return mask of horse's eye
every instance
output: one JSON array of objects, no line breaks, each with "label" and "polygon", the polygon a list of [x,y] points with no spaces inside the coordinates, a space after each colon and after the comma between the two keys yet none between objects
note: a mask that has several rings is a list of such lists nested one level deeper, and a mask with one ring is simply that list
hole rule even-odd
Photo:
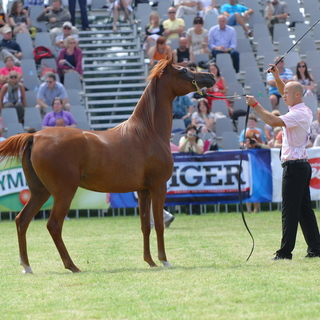
[{"label": "horse's eye", "polygon": [[181,68],[180,71],[186,73],[187,73],[188,70],[185,68]]}]

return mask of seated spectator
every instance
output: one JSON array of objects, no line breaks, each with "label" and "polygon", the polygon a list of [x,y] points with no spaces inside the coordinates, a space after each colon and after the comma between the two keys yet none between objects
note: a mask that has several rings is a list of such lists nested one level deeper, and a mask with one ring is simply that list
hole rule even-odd
[{"label": "seated spectator", "polygon": [[0,2],[0,33],[2,28],[2,27],[8,24],[9,22],[9,17],[7,13],[5,11],[4,13],[2,2]]},{"label": "seated spectator", "polygon": [[310,128],[310,135],[311,141],[313,144],[313,146],[319,146],[320,144],[320,109],[318,109],[316,114],[317,120],[313,121]]},{"label": "seated spectator", "polygon": [[[282,127],[277,127],[273,128],[273,137],[269,140],[267,145],[268,145],[269,148],[281,148],[282,144]],[[278,135],[280,132],[281,142],[280,139],[278,136]]]},{"label": "seated spectator", "polygon": [[229,0],[229,4],[223,4],[221,7],[220,12],[226,16],[228,20],[227,19],[227,24],[230,26],[241,25],[244,30],[246,35],[249,37],[253,37],[253,32],[246,25],[247,20],[248,20],[250,15],[254,13],[254,10],[246,7],[243,5],[237,3],[237,0]]},{"label": "seated spectator", "polygon": [[283,131],[281,126],[281,130],[278,130],[280,131],[276,134],[275,139],[274,146],[272,147],[276,148],[280,148],[282,147],[282,143]]},{"label": "seated spectator", "polygon": [[[264,129],[265,136],[268,143],[275,138],[274,135],[274,127],[272,127],[268,124],[265,124]],[[274,115],[279,117],[281,115],[279,111],[280,110],[274,110],[270,113],[274,114]]]},{"label": "seated spectator", "polygon": [[245,133],[246,132],[246,137],[253,134],[255,138],[254,138],[256,141],[265,145],[267,142],[263,132],[261,128],[256,127],[258,120],[255,114],[251,113],[248,117],[248,122],[246,130],[243,129],[240,134],[239,139],[240,148],[246,148],[248,143],[249,143],[247,139],[244,139]]},{"label": "seated spectator", "polygon": [[3,132],[4,128],[5,128],[4,123],[2,117],[0,117],[0,142],[4,141],[6,139],[2,136]]},{"label": "seated spectator", "polygon": [[239,73],[239,66],[240,60],[238,51],[236,51],[237,39],[236,32],[234,28],[227,25],[227,18],[223,15],[219,15],[218,20],[218,25],[211,27],[209,31],[209,47],[212,51],[213,58],[215,59],[217,54],[226,54],[226,53],[230,54],[233,62],[233,66],[236,72]]},{"label": "seated spectator", "polygon": [[188,152],[200,154],[203,154],[204,150],[204,144],[203,140],[198,137],[197,127],[191,124],[190,123],[186,129],[186,135],[180,138],[179,145],[178,147],[180,152]]},{"label": "seated spectator", "polygon": [[57,120],[60,119],[62,119],[65,125],[61,125],[64,124],[59,120],[58,122],[58,126],[75,127],[76,127],[76,123],[74,118],[70,112],[68,111],[63,110],[63,102],[61,98],[59,97],[55,97],[52,103],[52,107],[53,111],[52,112],[48,112],[45,116],[42,123],[42,129],[44,129],[57,126]]},{"label": "seated spectator", "polygon": [[303,96],[313,96],[314,92],[313,91],[315,87],[314,83],[314,79],[311,73],[308,72],[308,70],[306,62],[301,60],[297,64],[296,69],[296,73],[294,76],[293,80],[297,81],[302,85],[304,92],[303,91]]},{"label": "seated spectator", "polygon": [[12,71],[16,71],[17,73],[19,83],[20,82],[22,78],[22,71],[21,67],[16,66],[15,67],[13,58],[10,56],[6,56],[4,60],[5,66],[6,67],[0,68],[0,88],[7,82],[9,78],[9,73]]},{"label": "seated spectator", "polygon": [[180,119],[184,120],[185,124],[185,128],[186,127],[191,123],[191,115],[193,114],[194,108],[194,104],[190,98],[189,99],[188,95],[183,95],[185,96],[178,96],[174,99],[172,111],[173,111],[173,119]]},{"label": "seated spectator", "polygon": [[[209,66],[209,72],[214,75],[216,82],[214,86],[210,88],[206,89],[206,93],[211,94],[217,96],[217,98],[208,96],[206,98],[208,101],[210,108],[212,105],[212,101],[217,99],[222,100],[218,98],[218,96],[222,98],[226,96],[227,91],[227,87],[225,78],[221,75],[220,70],[216,63],[210,63]],[[233,111],[228,100],[225,98],[226,103],[228,107],[229,113],[229,115],[232,115]]]},{"label": "seated spectator", "polygon": [[168,12],[169,19],[168,19],[163,22],[164,32],[164,36],[168,39],[177,39],[181,36],[182,36],[185,26],[185,24],[184,20],[180,18],[176,18],[176,11],[175,7],[169,7]]},{"label": "seated spectator", "polygon": [[65,42],[65,47],[67,48],[62,49],[57,59],[58,71],[62,84],[64,81],[64,74],[70,72],[77,72],[81,77],[81,79],[83,74],[82,63],[82,51],[81,49],[77,47],[78,42],[77,41],[73,36],[69,36],[64,40]]},{"label": "seated spectator", "polygon": [[177,18],[183,18],[185,14],[186,15],[196,15],[198,10],[198,0],[186,0],[188,1],[182,0],[174,0],[174,5],[177,10]]},{"label": "seated spectator", "polygon": [[11,8],[9,17],[9,21],[10,25],[13,30],[13,35],[15,36],[19,33],[29,33],[29,28],[32,27],[32,23],[27,10],[23,8],[23,3],[20,1],[14,1]]},{"label": "seated spectator", "polygon": [[205,14],[216,14],[214,15],[218,16],[218,11],[216,8],[216,0],[199,0],[198,4],[198,8],[199,12],[198,11],[199,16],[203,18]]},{"label": "seated spectator", "polygon": [[156,45],[150,48],[148,52],[148,55],[150,59],[151,60],[150,65],[155,65],[159,60],[164,59],[168,56],[168,58],[171,58],[172,56],[172,51],[171,47],[166,44],[166,38],[162,36],[161,36],[157,39],[156,44]]},{"label": "seated spectator", "polygon": [[[267,75],[266,81],[268,86],[269,86],[269,98],[271,102],[272,107],[273,111],[277,106],[281,97],[276,85],[275,79],[272,73],[270,71]],[[280,77],[283,82],[286,83],[293,80],[293,74],[291,70],[285,67],[284,59],[282,57],[282,60],[278,63],[277,68],[278,68]],[[277,62],[281,57],[279,56],[274,59],[274,62]]]},{"label": "seated spectator", "polygon": [[57,118],[56,121],[55,126],[58,127],[66,127],[66,124],[63,118]]},{"label": "seated spectator", "polygon": [[183,37],[182,36],[179,40],[179,48],[173,50],[173,63],[184,67],[188,67],[188,64],[190,60],[190,52],[188,47],[187,46],[188,42],[187,38]]},{"label": "seated spectator", "polygon": [[125,13],[124,21],[129,21],[130,19],[130,13],[133,12],[133,9],[130,4],[132,2],[129,0],[112,0],[111,6],[110,7],[110,11],[114,12],[113,13],[113,30],[114,32],[118,32],[117,24],[119,17],[120,9],[122,9],[126,12]]},{"label": "seated spectator", "polygon": [[161,36],[163,35],[164,29],[164,28],[161,22],[160,23],[160,18],[157,12],[156,11],[152,11],[149,16],[149,20],[148,24],[145,28],[145,37],[143,41],[143,46],[147,53],[150,47],[150,44],[155,45],[156,40]]},{"label": "seated spectator", "polygon": [[274,1],[267,1],[267,5],[265,8],[265,18],[267,21],[268,26],[271,37],[273,38],[273,34],[274,24],[279,23],[286,23],[287,18],[289,15],[288,7],[286,2],[284,1],[272,0]]},{"label": "seated spectator", "polygon": [[9,78],[7,83],[3,85],[0,91],[0,111],[3,108],[15,108],[17,112],[19,122],[23,124],[24,116],[24,109],[26,106],[25,88],[18,80],[18,73],[15,71],[11,71],[9,74]]},{"label": "seated spectator", "polygon": [[[46,1],[42,0],[23,0],[24,5],[24,9],[27,9],[32,6],[42,5],[45,6],[44,2]],[[47,4],[47,1],[46,2]]]},{"label": "seated spectator", "polygon": [[47,73],[45,82],[40,85],[37,95],[37,103],[36,108],[40,108],[42,114],[44,114],[46,109],[50,106],[52,105],[54,98],[59,97],[62,99],[63,104],[63,108],[68,111],[70,111],[70,105],[68,102],[68,97],[65,89],[63,85],[63,84],[60,83],[56,81],[56,75],[53,73]]},{"label": "seated spectator", "polygon": [[28,133],[34,133],[38,131],[34,128],[34,127],[30,127],[25,131]]},{"label": "seated spectator", "polygon": [[188,29],[187,31],[188,47],[190,50],[191,61],[195,61],[195,55],[200,54],[208,54],[208,59],[209,57],[208,40],[208,30],[204,28],[203,27],[204,22],[202,17],[196,16],[194,19],[193,23],[193,27]]},{"label": "seated spectator", "polygon": [[192,115],[192,125],[196,127],[198,132],[205,133],[212,132],[213,130],[213,125],[215,121],[215,116],[210,110],[210,108],[208,102],[205,98],[202,98],[198,100],[197,111],[195,111]]},{"label": "seated spectator", "polygon": [[23,55],[20,45],[12,39],[12,30],[10,26],[6,25],[1,30],[3,37],[2,41],[0,43],[0,59],[3,60],[7,56],[11,56],[14,61],[15,65],[20,65],[20,61]]},{"label": "seated spectator", "polygon": [[[62,27],[65,21],[71,21],[71,15],[68,9],[62,7],[62,3],[61,0],[53,0],[52,2],[52,6],[50,6],[46,7],[42,13],[37,17],[37,21],[47,21],[48,23],[49,30],[51,39],[53,46],[55,45],[55,40],[57,36],[61,33],[62,33]],[[73,27],[72,28],[72,33],[76,33],[78,32],[77,28]]]},{"label": "seated spectator", "polygon": [[62,28],[62,34],[60,34],[56,37],[55,42],[58,54],[62,51],[61,50],[65,48],[65,41],[64,41],[68,36],[72,36],[78,41],[79,41],[79,37],[78,34],[72,34],[72,26],[71,22],[66,21],[68,22],[64,22]]}]

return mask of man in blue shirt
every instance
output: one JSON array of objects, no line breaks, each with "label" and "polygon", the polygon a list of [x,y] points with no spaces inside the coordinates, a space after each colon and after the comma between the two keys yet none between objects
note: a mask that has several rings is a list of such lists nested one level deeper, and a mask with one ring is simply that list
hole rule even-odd
[{"label": "man in blue shirt", "polygon": [[56,75],[53,73],[47,73],[45,82],[40,85],[37,95],[37,103],[36,108],[40,108],[41,112],[41,113],[45,113],[45,110],[50,106],[52,106],[52,103],[56,97],[58,97],[62,99],[63,105],[63,109],[69,111],[70,111],[70,105],[68,102],[68,98],[66,90],[62,84],[56,81]]},{"label": "man in blue shirt", "polygon": [[239,53],[236,49],[237,42],[236,31],[231,27],[227,25],[227,17],[224,15],[219,15],[218,20],[218,25],[214,26],[210,28],[208,37],[209,47],[211,49],[214,60],[217,54],[228,53],[230,54],[233,62],[233,66],[236,72],[239,73]]},{"label": "man in blue shirt", "polygon": [[5,57],[10,56],[11,56],[14,61],[15,65],[18,66],[20,65],[20,59],[22,58],[23,54],[20,45],[16,42],[12,40],[12,30],[10,26],[6,25],[1,30],[1,31],[3,38],[1,42],[0,43],[0,60],[2,60],[3,61]]},{"label": "man in blue shirt", "polygon": [[178,96],[174,99],[173,104],[173,118],[176,119],[183,119],[185,123],[185,127],[187,127],[191,122],[191,116],[194,110],[194,105],[192,101],[187,95],[184,96]]},{"label": "man in blue shirt", "polygon": [[242,5],[235,3],[238,1],[236,0],[229,0],[229,4],[225,4],[221,6],[220,12],[226,16],[228,20],[227,19],[227,24],[231,26],[234,26],[238,24],[241,25],[245,32],[247,36],[251,37],[253,36],[253,32],[246,25],[246,20],[248,20],[250,15],[254,13],[253,9],[250,9]]}]

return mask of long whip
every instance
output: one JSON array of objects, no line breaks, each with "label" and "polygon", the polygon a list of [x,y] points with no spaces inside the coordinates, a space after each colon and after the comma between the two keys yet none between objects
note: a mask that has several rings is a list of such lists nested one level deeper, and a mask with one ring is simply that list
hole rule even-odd
[{"label": "long whip", "polygon": [[[307,35],[311,30],[312,29],[319,23],[320,19],[319,19],[296,41],[283,56],[281,56],[279,60],[275,62],[275,64],[273,65],[277,66],[291,50]],[[266,70],[266,72],[270,73],[270,69],[271,71],[273,68],[273,66]]]}]

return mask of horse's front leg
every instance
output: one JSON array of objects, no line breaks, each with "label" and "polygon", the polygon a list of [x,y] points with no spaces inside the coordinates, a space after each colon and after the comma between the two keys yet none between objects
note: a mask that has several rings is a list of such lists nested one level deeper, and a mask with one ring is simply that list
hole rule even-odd
[{"label": "horse's front leg", "polygon": [[144,190],[142,191],[138,191],[138,197],[140,216],[141,225],[141,229],[143,234],[144,254],[144,260],[148,263],[150,267],[157,267],[157,264],[153,261],[150,250],[150,234],[151,230],[150,223],[150,205],[151,199],[149,190]]},{"label": "horse's front leg", "polygon": [[62,195],[54,197],[54,204],[49,218],[47,224],[47,228],[50,233],[53,240],[59,253],[65,268],[73,272],[80,272],[81,270],[75,266],[67,250],[62,237],[62,228],[64,220],[67,215],[73,197],[70,197],[69,199],[62,194]]},{"label": "horse's front leg", "polygon": [[156,231],[157,237],[158,255],[158,259],[162,262],[164,266],[170,267],[171,266],[166,257],[164,239],[164,222],[163,215],[164,205],[166,194],[166,186],[165,184],[162,188],[155,193],[153,191],[152,196],[152,207],[154,218],[154,226]]}]

